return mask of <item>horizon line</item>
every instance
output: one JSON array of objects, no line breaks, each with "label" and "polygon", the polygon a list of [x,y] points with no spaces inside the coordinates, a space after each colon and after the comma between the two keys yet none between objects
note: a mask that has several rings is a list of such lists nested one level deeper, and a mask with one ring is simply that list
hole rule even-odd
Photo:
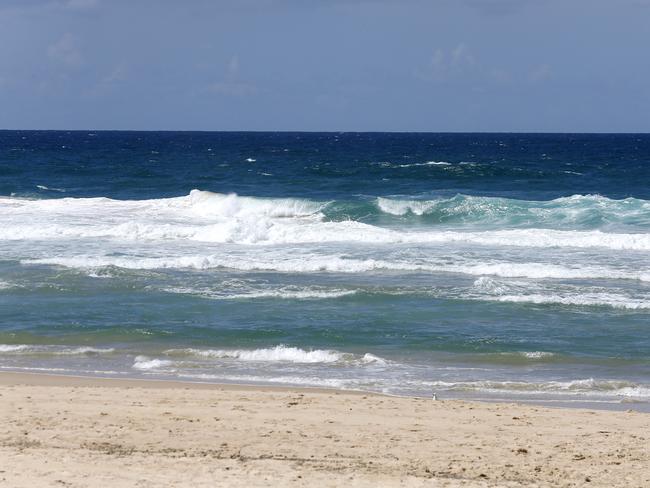
[{"label": "horizon line", "polygon": [[293,133],[312,134],[451,134],[474,134],[479,135],[502,134],[514,135],[518,134],[533,135],[650,135],[650,132],[630,132],[618,131],[614,132],[600,131],[583,132],[575,131],[558,132],[554,131],[437,131],[411,130],[389,130],[385,131],[375,130],[255,130],[236,130],[232,129],[224,130],[198,129],[94,129],[90,128],[78,129],[14,129],[0,128],[0,132],[148,132],[191,133],[281,133],[291,134]]}]

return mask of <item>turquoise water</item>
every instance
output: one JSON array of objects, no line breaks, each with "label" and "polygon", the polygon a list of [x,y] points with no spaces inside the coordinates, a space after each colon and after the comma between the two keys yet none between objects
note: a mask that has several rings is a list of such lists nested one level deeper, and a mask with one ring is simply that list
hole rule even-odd
[{"label": "turquoise water", "polygon": [[0,369],[105,376],[348,388],[445,398],[510,399],[648,409],[650,392],[650,135],[558,135],[32,132],[0,131]]}]

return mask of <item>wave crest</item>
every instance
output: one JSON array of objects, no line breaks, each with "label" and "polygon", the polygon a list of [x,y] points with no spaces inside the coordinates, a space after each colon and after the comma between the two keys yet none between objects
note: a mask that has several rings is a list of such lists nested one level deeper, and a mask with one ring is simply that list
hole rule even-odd
[{"label": "wave crest", "polygon": [[345,362],[385,364],[386,360],[372,354],[368,353],[360,357],[350,353],[345,353],[333,350],[324,350],[316,349],[308,350],[282,345],[269,348],[253,349],[197,349],[193,348],[181,349],[171,349],[164,352],[169,356],[191,356],[214,359],[232,359],[241,361],[262,362],[317,363],[330,363]]},{"label": "wave crest", "polygon": [[[323,243],[406,244],[436,245],[459,243],[486,246],[607,248],[618,250],[650,250],[650,234],[638,232],[650,228],[650,202],[632,199],[618,201],[594,196],[569,197],[548,202],[530,202],[488,197],[457,196],[453,198],[431,201],[378,199],[380,207],[394,215],[419,214],[428,216],[437,215],[431,223],[451,223],[457,225],[453,230],[418,226],[383,227],[364,222],[362,216],[352,219],[337,205],[303,199],[246,197],[193,190],[188,196],[155,200],[121,201],[104,198],[70,198],[43,200],[0,198],[0,210],[3,214],[3,225],[0,229],[0,240],[94,239],[98,238],[135,241],[165,240],[268,245]],[[335,208],[340,217],[328,217],[328,208]],[[598,229],[612,226],[616,232],[604,232]],[[622,228],[635,230],[631,232],[619,233]]]},{"label": "wave crest", "polygon": [[406,216],[410,215],[426,217],[428,221],[442,223],[487,224],[516,227],[540,226],[554,228],[564,228],[568,226],[575,228],[592,229],[615,224],[645,228],[650,227],[650,201],[631,198],[616,200],[598,195],[575,195],[547,201],[532,201],[492,197],[471,196],[459,194],[451,198],[443,198],[431,200],[395,199],[379,197],[376,201],[377,209],[384,213],[397,216]]},{"label": "wave crest", "polygon": [[212,217],[218,216],[228,218],[239,218],[251,216],[277,218],[283,218],[306,217],[315,215],[323,209],[326,204],[305,199],[244,197],[233,193],[229,194],[222,194],[193,189],[186,199],[193,212],[203,216]]},{"label": "wave crest", "polygon": [[0,344],[0,353],[16,353],[21,354],[61,356],[88,355],[93,355],[110,354],[116,351],[114,348],[101,348],[86,346],[74,347],[50,345],[34,345],[20,344],[16,345],[6,344]]}]

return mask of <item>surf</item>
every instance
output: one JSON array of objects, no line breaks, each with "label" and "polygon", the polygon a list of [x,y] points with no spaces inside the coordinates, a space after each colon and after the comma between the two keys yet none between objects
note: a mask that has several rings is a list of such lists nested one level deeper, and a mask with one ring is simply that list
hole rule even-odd
[{"label": "surf", "polygon": [[[378,211],[395,216],[413,215],[435,217],[426,223],[366,222],[351,217],[335,220],[328,216],[328,208],[336,207],[339,215],[344,204],[291,198],[258,198],[193,190],[187,196],[173,198],[146,200],[114,200],[106,198],[69,198],[38,200],[0,198],[0,209],[3,213],[3,225],[0,229],[0,240],[42,240],[98,238],[134,241],[177,240],[219,243],[262,244],[287,244],[345,242],[370,244],[431,244],[464,243],[489,246],[604,248],[615,250],[650,250],[650,234],[645,231],[650,218],[650,203],[639,200],[612,201],[603,197],[578,196],[554,200],[548,203],[525,202],[483,197],[466,197],[429,201],[377,199]],[[583,230],[585,220],[597,227],[615,222],[623,226],[626,232],[609,232],[598,228]]]}]

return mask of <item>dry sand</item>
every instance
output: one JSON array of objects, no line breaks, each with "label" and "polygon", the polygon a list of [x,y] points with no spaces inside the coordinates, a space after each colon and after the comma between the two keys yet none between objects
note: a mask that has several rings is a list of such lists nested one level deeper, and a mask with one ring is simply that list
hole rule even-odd
[{"label": "dry sand", "polygon": [[526,405],[477,403],[389,397],[378,395],[329,391],[72,378],[0,373],[0,487],[81,487],[348,486],[518,487],[551,486],[650,487],[650,413],[552,409]]}]

